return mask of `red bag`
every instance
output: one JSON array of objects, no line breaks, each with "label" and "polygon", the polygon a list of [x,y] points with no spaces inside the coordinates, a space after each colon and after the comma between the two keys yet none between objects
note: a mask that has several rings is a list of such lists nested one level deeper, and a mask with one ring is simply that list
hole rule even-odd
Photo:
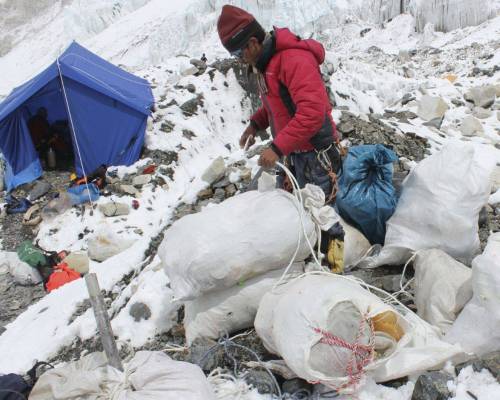
[{"label": "red bag", "polygon": [[61,263],[55,267],[54,266],[55,271],[50,275],[48,280],[46,284],[46,288],[48,292],[50,292],[70,282],[80,278],[82,276],[77,272],[68,267],[67,263]]}]

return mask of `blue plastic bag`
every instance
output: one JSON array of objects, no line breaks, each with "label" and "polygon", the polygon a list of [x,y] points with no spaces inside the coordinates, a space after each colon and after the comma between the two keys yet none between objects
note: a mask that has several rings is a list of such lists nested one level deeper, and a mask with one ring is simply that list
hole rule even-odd
[{"label": "blue plastic bag", "polygon": [[68,195],[70,196],[72,205],[82,204],[89,201],[89,197],[92,202],[100,198],[100,193],[98,187],[92,183],[87,184],[89,185],[84,184],[76,186],[70,187],[67,191]]},{"label": "blue plastic bag", "polygon": [[372,244],[383,244],[386,230],[386,222],[394,213],[397,203],[396,191],[392,184],[393,168],[391,164],[399,159],[393,151],[381,145],[361,145],[351,147],[343,164],[343,170],[338,183],[339,189],[337,194],[336,203],[339,213],[346,221],[352,224],[360,230]]}]

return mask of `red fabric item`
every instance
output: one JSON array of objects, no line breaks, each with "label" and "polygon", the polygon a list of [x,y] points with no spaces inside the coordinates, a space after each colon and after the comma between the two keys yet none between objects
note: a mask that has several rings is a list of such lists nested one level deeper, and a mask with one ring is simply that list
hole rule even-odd
[{"label": "red fabric item", "polygon": [[145,174],[152,174],[154,173],[156,169],[156,165],[150,165],[148,166],[144,169],[142,173]]},{"label": "red fabric item", "polygon": [[48,280],[46,284],[46,288],[48,292],[50,292],[70,282],[80,278],[81,276],[79,273],[69,268],[66,263],[60,263],[55,267],[55,271],[50,275]]},{"label": "red fabric item", "polygon": [[231,38],[246,27],[256,19],[251,15],[251,14],[240,8],[230,5],[224,5],[217,23],[217,28],[220,39],[223,44],[228,42]]},{"label": "red fabric item", "polygon": [[[285,156],[295,151],[310,151],[314,148],[309,142],[310,138],[321,128],[327,115],[332,125],[334,138],[337,138],[335,124],[331,116],[332,109],[320,71],[318,66],[324,62],[325,50],[320,43],[312,39],[301,40],[287,28],[275,28],[276,50],[266,68],[264,75],[267,87],[267,93],[261,94],[263,106],[250,118],[257,124],[260,129],[265,129],[271,125],[276,135],[273,142]],[[286,86],[296,107],[295,115],[292,119],[279,94],[280,81]]]}]

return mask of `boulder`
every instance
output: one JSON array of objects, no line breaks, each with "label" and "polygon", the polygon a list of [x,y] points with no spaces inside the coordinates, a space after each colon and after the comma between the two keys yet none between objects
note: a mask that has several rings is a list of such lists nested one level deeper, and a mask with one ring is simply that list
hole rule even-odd
[{"label": "boulder", "polygon": [[136,302],[130,307],[129,311],[129,315],[133,318],[135,322],[139,322],[142,320],[147,320],[152,316],[151,311],[149,307],[145,304],[141,302]]},{"label": "boulder", "polygon": [[495,86],[491,85],[485,85],[481,86],[472,88],[464,94],[464,98],[468,101],[473,103],[477,107],[489,108],[495,101],[496,94],[496,90]]},{"label": "boulder", "polygon": [[435,119],[444,117],[445,114],[449,107],[445,101],[440,97],[435,97],[427,95],[423,95],[418,104],[418,108],[417,115],[421,118],[427,121],[430,121]]},{"label": "boulder", "polygon": [[448,388],[447,383],[448,381],[453,380],[453,376],[444,372],[438,371],[423,373],[418,379],[415,386],[411,400],[446,400],[450,398],[451,394]]},{"label": "boulder", "polygon": [[479,372],[484,369],[488,370],[496,379],[500,379],[500,351],[495,351],[497,352],[490,353],[480,358],[475,358],[464,363],[459,364],[455,366],[455,370],[457,375],[459,374],[462,369],[470,365],[471,365],[474,371]]},{"label": "boulder", "polygon": [[109,203],[99,205],[99,210],[107,217],[112,217],[117,216],[128,215],[130,212],[130,208],[128,204],[122,203],[113,202],[109,202]]},{"label": "boulder", "polygon": [[121,193],[129,195],[136,196],[140,193],[139,192],[134,186],[130,185],[119,185],[118,189]]},{"label": "boulder", "polygon": [[120,253],[126,249],[129,248],[132,243],[128,240],[124,240],[113,232],[108,230],[103,230],[88,239],[88,252],[89,258],[95,261],[101,262]]},{"label": "boulder", "polygon": [[492,116],[492,111],[489,110],[481,107],[475,107],[473,110],[472,115],[477,118],[480,119],[486,119]]},{"label": "boulder", "polygon": [[471,115],[470,115],[463,119],[461,126],[460,127],[460,131],[466,136],[473,136],[477,134],[483,133],[484,131],[483,127],[481,123],[478,119]]},{"label": "boulder", "polygon": [[182,71],[181,74],[182,76],[187,77],[185,76],[195,75],[199,73],[200,72],[198,68],[194,66],[189,68],[188,68]]},{"label": "boulder", "polygon": [[133,186],[140,187],[151,182],[152,178],[150,174],[146,174],[144,175],[139,175],[134,177],[132,181]]},{"label": "boulder", "polygon": [[202,176],[202,180],[206,182],[210,185],[219,180],[223,178],[225,174],[226,168],[224,160],[222,157],[217,157],[205,171]]},{"label": "boulder", "polygon": [[208,189],[201,190],[198,194],[198,199],[200,200],[204,200],[209,199],[213,197],[213,190],[210,188],[206,188]]},{"label": "boulder", "polygon": [[202,96],[198,96],[196,97],[191,99],[183,103],[180,107],[184,115],[189,116],[190,116],[196,113],[199,106],[203,105],[203,100]]}]

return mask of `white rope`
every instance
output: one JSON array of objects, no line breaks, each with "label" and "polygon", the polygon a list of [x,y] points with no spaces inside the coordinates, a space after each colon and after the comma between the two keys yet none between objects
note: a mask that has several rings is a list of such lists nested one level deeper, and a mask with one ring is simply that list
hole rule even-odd
[{"label": "white rope", "polygon": [[65,102],[68,115],[70,123],[70,129],[73,135],[74,140],[83,174],[85,178],[85,183],[90,204],[91,204],[91,210],[95,209],[94,208],[94,204],[91,197],[90,192],[87,176],[86,172],[84,168],[82,158],[78,141],[76,135],[76,131],[74,125],[70,107],[66,91],[62,74],[60,67],[59,58],[57,58],[57,65]]}]

